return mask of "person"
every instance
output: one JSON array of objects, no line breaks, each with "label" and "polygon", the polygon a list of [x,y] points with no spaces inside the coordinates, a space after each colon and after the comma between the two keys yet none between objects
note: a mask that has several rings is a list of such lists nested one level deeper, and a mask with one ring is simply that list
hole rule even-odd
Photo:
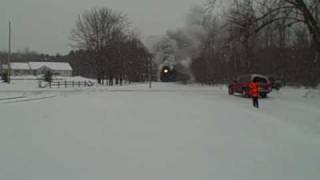
[{"label": "person", "polygon": [[250,81],[249,88],[249,95],[252,97],[253,105],[255,108],[259,108],[259,103],[258,101],[260,93],[259,92],[259,87],[256,81],[255,80],[251,82]]}]

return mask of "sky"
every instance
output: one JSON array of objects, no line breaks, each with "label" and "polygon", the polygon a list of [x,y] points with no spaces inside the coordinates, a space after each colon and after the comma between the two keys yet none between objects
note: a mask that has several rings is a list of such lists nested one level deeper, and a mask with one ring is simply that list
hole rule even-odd
[{"label": "sky", "polygon": [[185,21],[185,17],[189,10],[192,6],[201,4],[203,0],[114,0],[0,0],[0,50],[7,50],[8,44],[8,24],[9,18],[12,22],[12,50],[16,52],[27,49],[41,53],[56,54],[56,53],[65,54],[71,50],[70,45],[70,32],[74,25],[78,15],[88,9],[95,7],[108,7],[117,11],[121,11],[126,14],[131,22],[133,27],[138,29],[144,37],[152,35],[160,35],[165,33],[169,29],[175,29],[184,25]]}]

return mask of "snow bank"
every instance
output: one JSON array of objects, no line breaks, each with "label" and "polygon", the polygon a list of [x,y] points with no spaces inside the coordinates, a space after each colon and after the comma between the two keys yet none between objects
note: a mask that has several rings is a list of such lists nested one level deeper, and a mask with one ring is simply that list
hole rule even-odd
[{"label": "snow bank", "polygon": [[80,76],[74,76],[70,77],[57,77],[57,78],[70,81],[87,81],[96,82],[96,80],[94,79],[87,78]]}]

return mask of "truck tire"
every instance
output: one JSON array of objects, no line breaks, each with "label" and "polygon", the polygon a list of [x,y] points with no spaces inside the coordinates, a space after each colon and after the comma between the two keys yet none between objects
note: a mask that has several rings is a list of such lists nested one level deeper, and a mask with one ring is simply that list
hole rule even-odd
[{"label": "truck tire", "polygon": [[244,89],[243,87],[242,92],[242,96],[246,98],[250,97],[249,96],[248,92],[245,87]]},{"label": "truck tire", "polygon": [[229,87],[228,90],[229,95],[233,95],[234,93],[233,89],[231,88],[233,87]]},{"label": "truck tire", "polygon": [[261,93],[261,97],[263,98],[267,98],[267,93]]}]

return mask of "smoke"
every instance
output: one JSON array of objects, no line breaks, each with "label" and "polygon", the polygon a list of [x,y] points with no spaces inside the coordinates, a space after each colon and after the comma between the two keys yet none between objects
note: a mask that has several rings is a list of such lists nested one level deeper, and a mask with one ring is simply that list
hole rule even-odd
[{"label": "smoke", "polygon": [[177,47],[176,41],[175,41],[171,39],[167,36],[151,36],[147,38],[146,43],[145,43],[150,52],[154,55],[153,61],[159,66],[162,64],[169,65],[175,64],[175,55],[177,51],[178,48]]},{"label": "smoke", "polygon": [[179,28],[175,30],[168,30],[164,36],[151,36],[147,38],[145,43],[148,48],[150,52],[154,54],[154,61],[158,66],[165,65],[171,65],[180,64],[189,69],[191,62],[192,58],[196,57],[200,54],[202,45],[204,41],[208,35],[208,33],[204,26],[206,17],[206,13],[203,7],[199,6],[193,6],[190,10],[186,15],[186,19],[184,27]]}]

